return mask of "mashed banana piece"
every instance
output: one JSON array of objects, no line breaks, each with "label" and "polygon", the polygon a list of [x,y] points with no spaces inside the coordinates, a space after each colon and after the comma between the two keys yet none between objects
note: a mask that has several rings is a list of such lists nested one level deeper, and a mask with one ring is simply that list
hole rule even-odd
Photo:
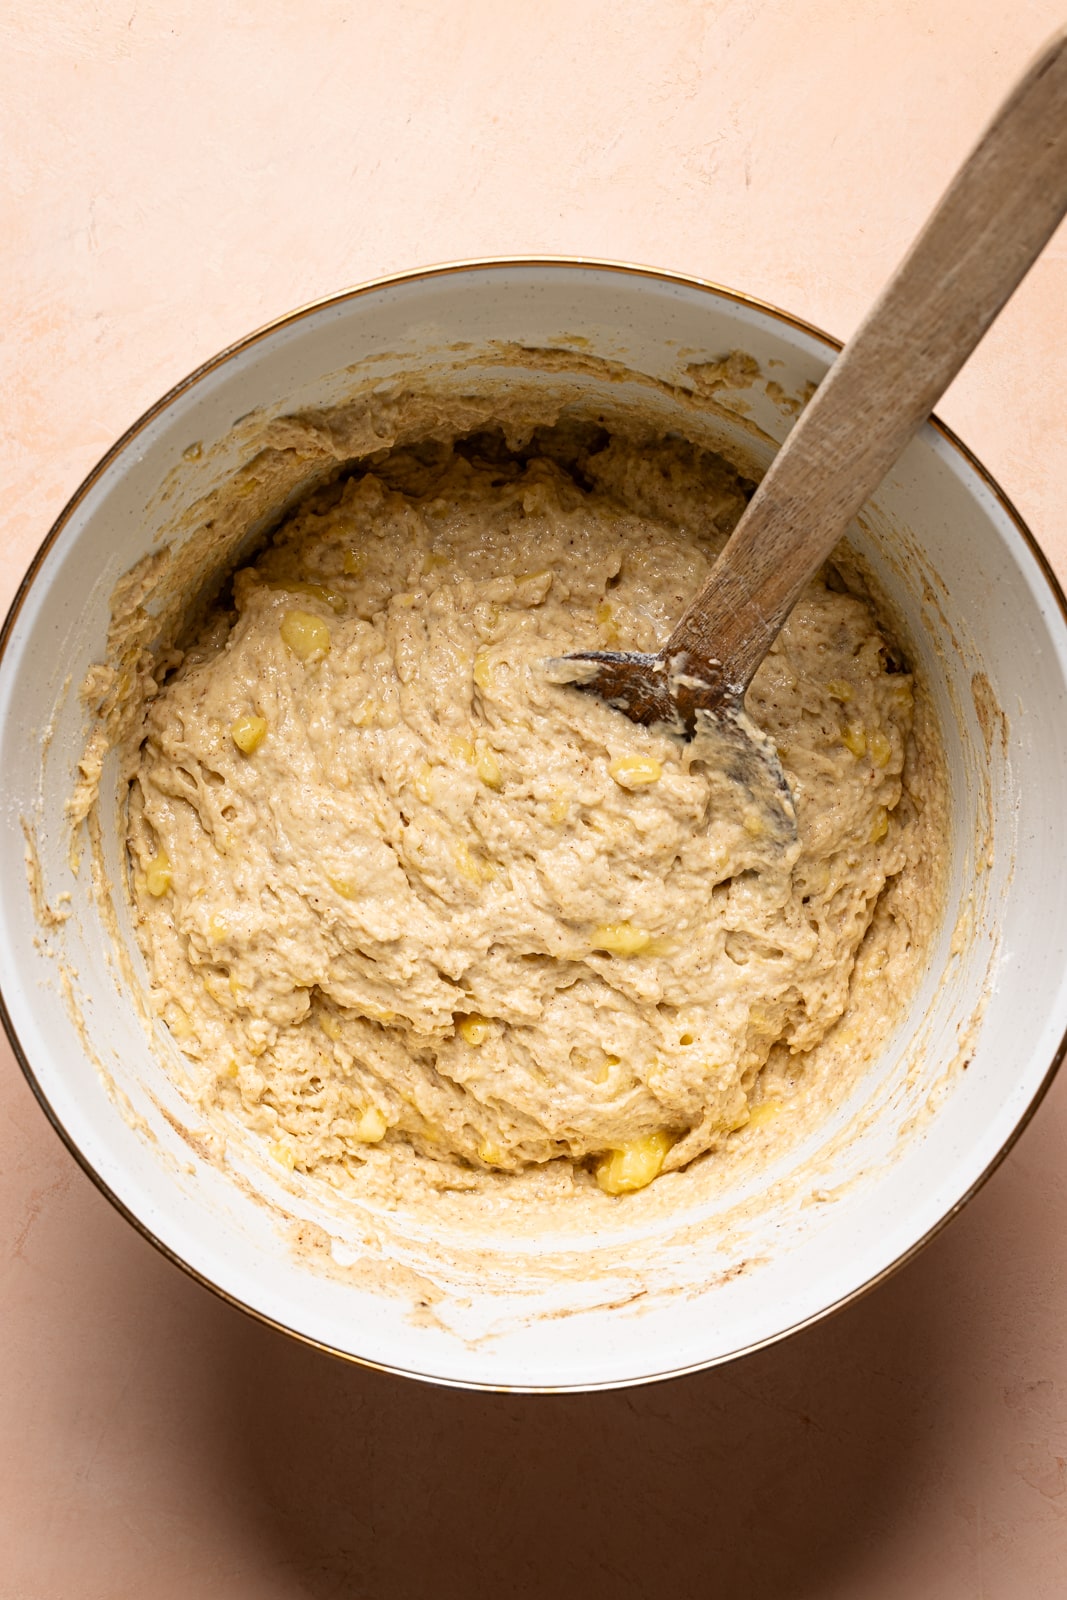
[{"label": "mashed banana piece", "polygon": [[748,693],[748,713],[777,743],[797,804],[800,850],[775,850],[697,750],[545,678],[545,658],[584,645],[655,650],[699,584],[744,506],[746,484],[719,458],[673,441],[637,450],[601,436],[564,461],[560,450],[512,456],[493,438],[395,456],[314,496],[291,515],[148,705],[141,754],[129,797],[129,844],[138,929],[158,1010],[201,1075],[203,1098],[240,1112],[284,1165],[308,1171],[355,1163],[375,1146],[457,1167],[509,1171],[559,1158],[591,1166],[608,1192],[624,1192],[717,1146],[745,1120],[767,1057],[810,1052],[844,1012],[856,953],[887,880],[907,865],[913,814],[900,802],[912,691],[868,604],[825,574],[809,586]]}]

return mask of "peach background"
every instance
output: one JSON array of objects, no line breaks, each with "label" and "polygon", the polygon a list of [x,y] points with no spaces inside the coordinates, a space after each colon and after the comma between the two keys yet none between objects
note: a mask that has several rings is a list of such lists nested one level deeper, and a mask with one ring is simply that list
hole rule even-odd
[{"label": "peach background", "polygon": [[[1061,1079],[1019,1148],[959,1221],[897,1278],[831,1322],[726,1370],[626,1394],[554,1399],[461,1396],[343,1367],[256,1326],[169,1267],[107,1205],[50,1133],[5,1046],[0,1066],[0,1589],[3,1600],[289,1600],[293,1597],[704,1595],[862,1600],[1038,1600],[1067,1593],[1067,1175],[1067,1080]],[[0,580],[4,602],[62,503],[113,438],[172,382],[228,341],[298,303],[392,269],[478,254],[553,252],[603,255],[693,271],[753,292],[846,336],[1018,68],[1062,14],[1051,0],[500,0],[261,0],[253,7],[222,0],[11,0],[0,23],[0,206],[5,334],[0,351]],[[1003,482],[1067,578],[1067,241],[1061,233],[940,409]]]}]

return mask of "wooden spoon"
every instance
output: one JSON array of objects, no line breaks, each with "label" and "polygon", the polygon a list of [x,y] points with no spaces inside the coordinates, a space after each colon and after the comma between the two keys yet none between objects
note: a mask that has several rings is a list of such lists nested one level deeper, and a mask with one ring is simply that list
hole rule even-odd
[{"label": "wooden spoon", "polygon": [[989,126],[861,326],[838,356],[764,477],[704,585],[656,654],[589,651],[549,661],[551,680],[596,693],[640,724],[666,723],[688,737],[715,724],[721,757],[768,816],[772,832],[785,841],[795,837],[795,819],[787,784],[773,747],[742,714],[743,694],[802,590],[923,422],[1037,257],[1067,210],[1067,28],[1046,44]]}]

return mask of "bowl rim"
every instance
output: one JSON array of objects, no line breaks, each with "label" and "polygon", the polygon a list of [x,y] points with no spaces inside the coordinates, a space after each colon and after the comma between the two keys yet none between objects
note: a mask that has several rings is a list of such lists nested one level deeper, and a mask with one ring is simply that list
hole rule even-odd
[{"label": "bowl rim", "polygon": [[[307,1346],[357,1366],[447,1387],[474,1391],[535,1394],[598,1392],[665,1381],[720,1366],[771,1346],[846,1309],[896,1274],[954,1219],[994,1174],[1032,1121],[1067,1054],[1067,1031],[1062,1037],[1039,1084],[999,1150],[956,1203],[899,1256],[837,1300],[781,1330],[727,1352],[652,1374],[572,1384],[510,1384],[446,1377],[354,1354],[293,1328],[249,1304],[199,1270],[158,1237],[111,1188],[71,1136],[39,1082],[14,1025],[0,981],[0,1022],[28,1085],[59,1138],[97,1189],[142,1237],[193,1280],[251,1318]],[[167,390],[128,427],[92,467],[61,509],[28,565],[0,627],[0,672],[18,616],[50,551],[90,491],[122,453],[175,400],[195,387],[198,382],[273,334],[320,311],[384,289],[415,282],[492,269],[540,268],[605,272],[646,278],[695,290],[762,313],[819,341],[833,356],[845,342],[801,317],[758,297],[694,274],[608,258],[537,254],[464,258],[381,275],[307,302],[264,323],[203,362]],[[1014,526],[1033,559],[1062,618],[1067,625],[1067,596],[1035,535],[1002,487],[959,436],[933,413],[928,423],[979,479]]]}]

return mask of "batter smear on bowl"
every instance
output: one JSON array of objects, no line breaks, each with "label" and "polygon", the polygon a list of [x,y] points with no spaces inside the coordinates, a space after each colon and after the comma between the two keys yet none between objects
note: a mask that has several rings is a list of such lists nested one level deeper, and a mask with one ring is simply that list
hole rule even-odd
[{"label": "batter smear on bowl", "polygon": [[620,1195],[715,1149],[762,1108],[768,1064],[788,1082],[845,1011],[858,952],[889,882],[916,872],[922,852],[923,766],[912,732],[913,683],[866,599],[848,591],[832,566],[810,584],[748,692],[747,712],[776,744],[796,802],[799,839],[785,851],[696,744],[635,725],[599,701],[548,681],[544,661],[590,639],[607,648],[655,650],[704,578],[752,489],[722,458],[673,439],[634,445],[592,427],[572,436],[547,429],[516,450],[494,433],[394,454],[313,494],[289,516],[255,564],[242,569],[149,704],[127,813],[137,927],[158,1012],[199,1072],[202,1097],[250,1122],[284,1165],[329,1177],[390,1156],[436,1164],[444,1184],[561,1160],[575,1165],[575,1179]]}]

